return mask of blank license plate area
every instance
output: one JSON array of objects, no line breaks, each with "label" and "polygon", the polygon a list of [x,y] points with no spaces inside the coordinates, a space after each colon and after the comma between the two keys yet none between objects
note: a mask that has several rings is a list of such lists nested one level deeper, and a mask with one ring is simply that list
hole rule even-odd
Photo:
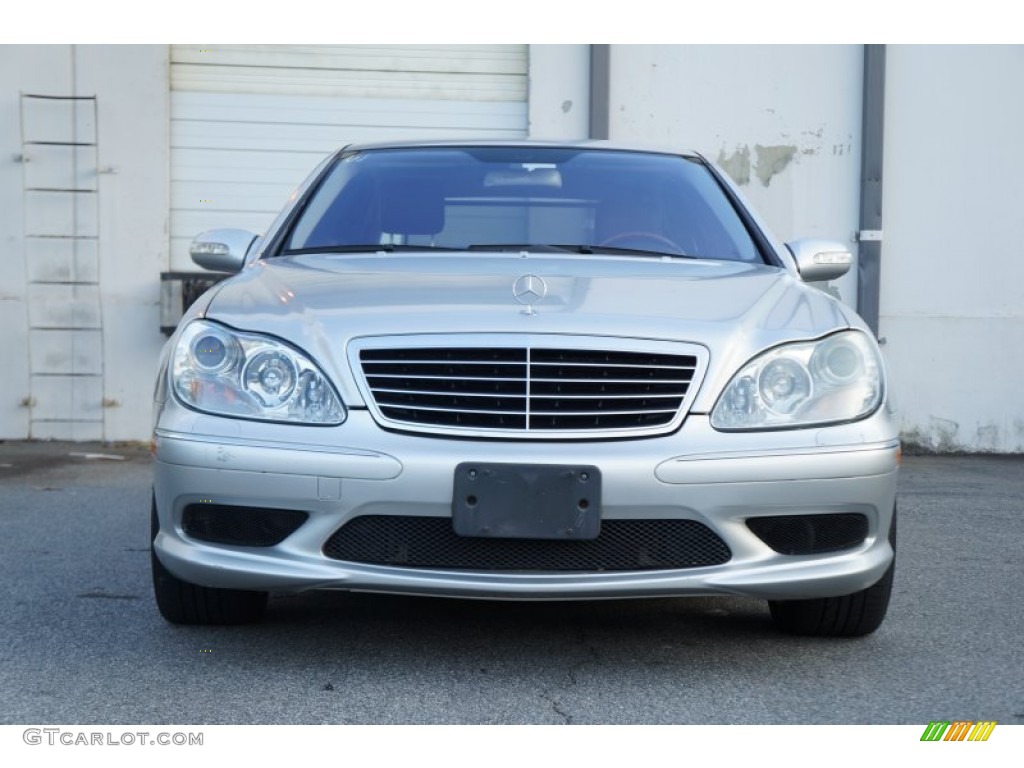
[{"label": "blank license plate area", "polygon": [[478,463],[467,462],[458,465],[455,471],[453,505],[453,527],[458,535],[472,537],[567,540],[595,539],[600,533],[601,479],[598,467],[578,465],[541,465]]}]

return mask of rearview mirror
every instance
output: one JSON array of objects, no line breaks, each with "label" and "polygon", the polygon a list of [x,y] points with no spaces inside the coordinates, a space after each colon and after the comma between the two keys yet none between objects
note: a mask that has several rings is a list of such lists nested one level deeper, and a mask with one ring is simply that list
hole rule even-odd
[{"label": "rearview mirror", "polygon": [[258,235],[239,229],[215,229],[203,232],[192,241],[189,250],[193,262],[206,269],[224,272],[238,272],[242,267],[249,248]]},{"label": "rearview mirror", "polygon": [[505,187],[516,187],[533,186],[557,189],[562,187],[562,177],[557,168],[535,165],[530,167],[524,166],[523,168],[488,172],[484,179],[484,188]]},{"label": "rearview mirror", "polygon": [[823,282],[839,278],[848,272],[853,262],[853,256],[849,249],[841,242],[816,239],[803,239],[786,243],[796,262],[801,278],[808,282]]}]

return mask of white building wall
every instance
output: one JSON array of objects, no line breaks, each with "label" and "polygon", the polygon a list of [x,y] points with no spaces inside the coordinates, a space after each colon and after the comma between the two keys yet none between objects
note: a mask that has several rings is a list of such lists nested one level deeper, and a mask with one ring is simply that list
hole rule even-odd
[{"label": "white building wall", "polygon": [[[165,46],[0,46],[0,98],[5,114],[22,118],[0,121],[0,241],[4,244],[0,307],[5,375],[0,378],[0,438],[144,439],[149,432],[153,372],[163,338],[159,331],[159,272],[167,268],[168,166],[167,55]],[[75,150],[38,145],[22,147],[23,136],[47,139],[50,134],[63,141],[68,133],[95,143]],[[22,100],[21,94],[96,97],[79,101]],[[80,192],[27,192],[28,187],[61,189],[72,187]]]},{"label": "white building wall", "polygon": [[527,45],[249,45],[220,46],[178,45],[171,47],[171,268],[184,271],[195,269],[187,253],[190,240],[205,229],[232,226],[262,234],[298,183],[326,156],[347,143],[436,138],[506,139],[527,134]]},{"label": "white building wall", "polygon": [[528,87],[529,137],[539,139],[586,139],[589,133],[590,45],[545,44],[529,46],[529,76]]},{"label": "white building wall", "polygon": [[[863,50],[862,46],[715,46],[693,45],[615,45],[611,47],[610,134],[612,139],[650,142],[696,150],[726,169],[777,235],[786,241],[807,236],[844,241],[856,253],[854,234],[858,228]],[[856,306],[856,270],[835,283],[844,302]]]},{"label": "white building wall", "polygon": [[68,46],[0,46],[0,112],[9,118],[0,121],[0,281],[0,355],[4,361],[4,370],[0,380],[0,439],[23,438],[29,434],[31,392],[28,353],[28,333],[27,272],[24,251],[24,165],[20,160],[22,156],[20,106],[20,92],[69,92],[71,85],[71,52]]},{"label": "white building wall", "polygon": [[168,269],[169,153],[168,59],[166,46],[82,46],[76,47],[78,87],[84,93],[97,94],[99,133],[99,236],[104,363],[104,440],[148,439],[151,428],[153,383],[159,352],[166,338],[159,331],[160,271]]},{"label": "white building wall", "polygon": [[[880,330],[891,375],[891,392],[906,443],[926,450],[1024,452],[1024,406],[1017,392],[1024,374],[1024,268],[1018,210],[1024,195],[1024,157],[1019,129],[1024,122],[1024,46],[889,46],[886,90],[884,195]],[[611,135],[617,139],[646,140],[695,148],[724,167],[783,239],[815,235],[849,241],[858,226],[862,76],[862,46],[612,46]],[[856,305],[856,278],[853,272],[838,283],[843,301]]]},{"label": "white building wall", "polygon": [[1024,245],[1021,208],[1024,203],[1024,46],[889,46],[887,54],[887,73],[880,326],[905,439],[930,450],[1024,452],[1024,399],[1020,396],[1024,372]]},{"label": "white building wall", "polygon": [[[0,438],[144,439],[148,436],[153,368],[163,339],[159,327],[159,273],[170,265],[168,241],[170,137],[168,52],[166,46],[0,46],[0,104],[6,115],[21,116],[23,93],[94,96],[97,147],[69,165],[77,183],[94,190],[95,207],[72,226],[25,188],[50,176],[53,153],[37,152],[36,167],[21,162],[23,126],[18,118],[0,121],[0,342],[5,374],[0,377]],[[1024,197],[1024,161],[1018,127],[1024,123],[1024,47],[888,47],[883,245],[880,330],[905,440],[931,450],[1024,452],[1024,406],[1017,392],[1024,366],[1024,265],[1017,208]],[[861,46],[615,46],[611,53],[611,138],[696,148],[728,170],[781,238],[815,236],[849,240],[858,221],[862,52]],[[530,46],[529,132],[538,139],[586,137],[589,120],[589,48],[583,45]],[[69,264],[85,284],[72,289],[60,281],[67,262],[62,243],[26,242],[28,230],[55,231],[67,225],[67,233],[95,228],[95,254],[86,243]],[[839,285],[844,301],[855,303],[853,275]],[[63,335],[62,317],[88,328]],[[77,385],[58,378],[82,375]],[[68,412],[86,421],[63,420]]]}]

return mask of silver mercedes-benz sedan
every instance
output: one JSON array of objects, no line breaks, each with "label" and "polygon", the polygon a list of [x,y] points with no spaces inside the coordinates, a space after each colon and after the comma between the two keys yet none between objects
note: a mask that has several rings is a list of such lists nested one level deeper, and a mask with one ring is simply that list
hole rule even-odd
[{"label": "silver mercedes-benz sedan", "polygon": [[886,614],[893,579],[896,481],[901,449],[887,403],[883,364],[874,336],[854,312],[814,285],[846,273],[852,258],[846,246],[816,239],[779,244],[725,176],[698,154],[642,149],[600,142],[521,142],[400,143],[344,147],[317,168],[262,237],[232,229],[205,232],[192,245],[193,260],[208,268],[239,273],[212,288],[191,306],[164,350],[156,388],[152,566],[156,600],[163,617],[177,623],[240,623],[260,618],[270,593],[325,589],[475,598],[556,600],[736,594],[765,600],[778,627],[799,634],[851,636],[873,632]]}]

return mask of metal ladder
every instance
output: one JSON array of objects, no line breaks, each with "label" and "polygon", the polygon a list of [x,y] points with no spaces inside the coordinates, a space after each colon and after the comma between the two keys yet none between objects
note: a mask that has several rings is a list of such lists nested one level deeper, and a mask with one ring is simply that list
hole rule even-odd
[{"label": "metal ladder", "polygon": [[29,408],[29,437],[35,439],[102,440],[104,436],[104,369],[99,250],[97,105],[96,97],[21,94],[20,105],[24,208],[24,252],[26,263],[29,346],[30,395],[23,404]]}]

